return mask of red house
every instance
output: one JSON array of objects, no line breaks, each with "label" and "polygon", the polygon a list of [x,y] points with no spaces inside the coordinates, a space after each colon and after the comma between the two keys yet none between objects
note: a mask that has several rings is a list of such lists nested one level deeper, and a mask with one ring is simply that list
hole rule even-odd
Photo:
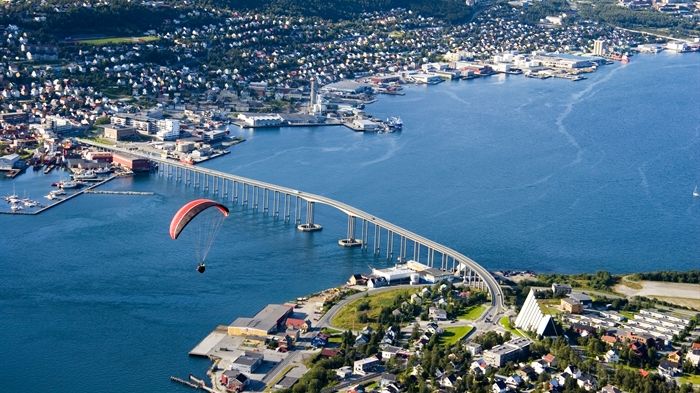
[{"label": "red house", "polygon": [[228,392],[239,392],[243,391],[248,384],[250,380],[244,374],[237,370],[227,370],[222,373],[220,380],[221,384],[225,387]]}]

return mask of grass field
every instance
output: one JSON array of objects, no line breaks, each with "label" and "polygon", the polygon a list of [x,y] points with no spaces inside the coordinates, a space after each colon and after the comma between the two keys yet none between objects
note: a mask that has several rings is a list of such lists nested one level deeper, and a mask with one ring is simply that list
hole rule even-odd
[{"label": "grass field", "polygon": [[560,303],[560,299],[538,299],[537,302],[539,303],[543,313],[550,315],[557,315],[561,313],[561,311],[559,307]]},{"label": "grass field", "polygon": [[683,384],[689,383],[693,384],[695,388],[700,387],[700,375],[696,375],[686,374],[684,373],[679,379],[680,383]]},{"label": "grass field", "polygon": [[629,320],[635,319],[634,318],[634,313],[630,311],[619,311],[619,314],[623,315],[625,317]]},{"label": "grass field", "polygon": [[115,37],[81,40],[77,42],[81,44],[101,46],[102,45],[113,45],[135,43],[143,43],[157,41],[159,38],[156,36],[142,36],[138,37]]},{"label": "grass field", "polygon": [[473,326],[459,326],[457,327],[451,327],[445,328],[443,333],[439,338],[439,342],[443,345],[452,346],[468,334],[473,330]]},{"label": "grass field", "polygon": [[522,334],[516,329],[512,326],[509,317],[505,316],[499,320],[500,325],[509,332],[513,335],[518,336],[522,336]]},{"label": "grass field", "polygon": [[458,316],[457,319],[462,320],[476,320],[482,315],[486,308],[484,305],[477,305],[471,307],[464,313]]},{"label": "grass field", "polygon": [[[402,295],[410,296],[418,290],[411,288],[400,288],[386,291],[359,298],[352,301],[345,305],[331,320],[331,325],[340,329],[360,329],[366,325],[375,328],[378,326],[377,321],[381,308],[391,306],[396,298]],[[365,301],[369,301],[369,309],[366,311],[357,311],[357,305]],[[359,322],[359,316],[363,313],[366,313],[369,322]]]}]

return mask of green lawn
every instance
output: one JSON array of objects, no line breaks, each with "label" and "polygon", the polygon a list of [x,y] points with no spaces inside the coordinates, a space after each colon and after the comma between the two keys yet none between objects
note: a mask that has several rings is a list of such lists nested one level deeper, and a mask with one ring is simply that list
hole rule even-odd
[{"label": "green lawn", "polygon": [[[331,325],[340,329],[360,329],[366,325],[375,328],[378,326],[377,321],[381,308],[391,306],[396,298],[402,295],[409,296],[418,291],[413,288],[401,288],[386,291],[361,297],[350,302],[343,307],[331,320]],[[369,309],[366,311],[357,311],[357,305],[365,301],[369,301]],[[359,316],[365,312],[368,318],[368,322],[359,322]]]},{"label": "green lawn", "polygon": [[694,385],[695,388],[700,387],[700,375],[683,374],[679,379],[680,383],[683,384],[690,383]]},{"label": "green lawn", "polygon": [[634,319],[634,313],[630,311],[619,311],[620,314],[624,316],[628,319],[630,320]]},{"label": "green lawn", "polygon": [[466,312],[458,316],[457,319],[462,320],[475,320],[479,318],[487,308],[483,305],[477,305],[469,308],[468,308]]},{"label": "green lawn", "polygon": [[557,315],[561,313],[561,311],[559,307],[560,303],[560,299],[538,299],[537,301],[541,307],[543,313],[550,315]]},{"label": "green lawn", "polygon": [[141,36],[139,37],[114,37],[82,40],[78,41],[80,44],[95,45],[106,45],[119,44],[138,43],[142,43],[156,41],[160,39],[156,36]]},{"label": "green lawn", "polygon": [[473,326],[460,326],[456,327],[448,327],[444,329],[444,331],[439,338],[439,341],[442,345],[451,346],[453,345],[463,338],[473,330]]},{"label": "green lawn", "polygon": [[505,316],[499,320],[500,325],[503,327],[513,335],[519,336],[523,335],[516,329],[512,326],[509,317]]}]

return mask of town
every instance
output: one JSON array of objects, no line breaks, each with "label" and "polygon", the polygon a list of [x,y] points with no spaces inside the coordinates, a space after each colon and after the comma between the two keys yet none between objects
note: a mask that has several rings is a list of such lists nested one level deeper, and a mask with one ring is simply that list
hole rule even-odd
[{"label": "town", "polygon": [[[307,223],[301,220],[301,190],[273,191],[250,184],[206,172],[197,165],[230,154],[246,139],[231,132],[242,128],[254,134],[270,128],[335,126],[388,138],[412,131],[398,115],[381,118],[372,114],[372,103],[386,95],[410,95],[411,86],[466,83],[478,78],[533,78],[532,83],[583,83],[602,67],[622,67],[639,56],[668,52],[679,54],[700,51],[699,2],[635,0],[601,4],[553,1],[457,1],[469,16],[457,21],[400,7],[359,12],[351,18],[304,15],[267,8],[233,8],[206,1],[83,1],[79,6],[66,1],[4,1],[0,29],[0,182],[34,173],[46,181],[46,202],[8,189],[0,214],[35,215],[87,193],[152,195],[148,192],[103,190],[98,188],[116,178],[153,173],[204,188],[212,176],[213,193],[236,204],[241,184],[247,209],[249,188],[253,194],[251,208],[264,210],[290,221],[291,201],[295,196],[294,220],[300,232],[321,230],[313,221],[313,200],[306,199]],[[465,267],[443,252],[442,269],[433,264],[435,249],[428,248],[429,264],[419,260],[422,244],[413,238],[414,260],[406,256],[406,236],[398,258],[388,252],[389,267],[354,273],[345,284],[280,304],[269,304],[252,316],[232,316],[232,322],[217,326],[188,354],[212,360],[206,376],[172,376],[175,386],[222,393],[247,391],[387,393],[464,392],[691,392],[700,389],[700,301],[697,271],[620,276],[602,272],[567,276],[508,271],[486,272],[495,285],[465,274]],[[342,247],[367,247],[367,239],[355,239],[355,216],[349,215],[348,237],[338,241]],[[664,291],[636,294],[652,281]],[[388,249],[393,250],[394,225],[386,228]],[[383,236],[377,223],[374,236]]]},{"label": "town", "polygon": [[[435,84],[448,80],[468,79],[503,74],[515,77],[585,79],[585,74],[613,61],[627,62],[634,52],[654,53],[664,50],[683,52],[699,50],[698,40],[670,40],[587,20],[575,13],[549,11],[557,7],[511,3],[497,3],[486,7],[468,23],[453,25],[435,17],[425,17],[404,9],[368,13],[357,19],[333,21],[212,8],[198,9],[184,7],[174,19],[163,19],[159,26],[133,38],[65,37],[58,43],[36,28],[52,17],[39,7],[32,11],[15,11],[21,23],[2,25],[2,86],[0,97],[0,169],[12,178],[29,166],[54,164],[54,154],[67,137],[82,136],[109,143],[128,142],[140,150],[193,164],[227,153],[229,147],[243,140],[227,137],[228,127],[262,127],[342,125],[359,132],[395,132],[404,128],[400,118],[379,119],[364,111],[377,94],[402,94],[404,84]],[[144,11],[170,14],[167,6],[143,2]],[[11,12],[12,2],[3,6]]]},{"label": "town", "polygon": [[622,280],[603,272],[584,277],[586,283],[582,288],[554,282],[549,287],[542,284],[557,278],[528,273],[496,272],[514,300],[524,295],[524,300],[517,313],[510,311],[498,319],[492,319],[486,293],[470,286],[457,276],[410,260],[402,265],[351,276],[345,286],[328,290],[284,304],[270,304],[253,317],[237,317],[231,324],[219,326],[189,353],[193,356],[206,356],[214,361],[209,373],[212,388],[194,376],[192,386],[216,392],[262,391],[269,388],[280,391],[414,392],[426,391],[515,392],[584,392],[693,391],[691,383],[697,385],[700,357],[700,315],[697,311],[647,298],[626,298],[601,285]]}]

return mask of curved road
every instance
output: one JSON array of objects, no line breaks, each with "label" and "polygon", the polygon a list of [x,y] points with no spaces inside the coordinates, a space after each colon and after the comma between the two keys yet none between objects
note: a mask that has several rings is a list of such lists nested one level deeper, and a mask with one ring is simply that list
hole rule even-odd
[{"label": "curved road", "polygon": [[185,164],[136,150],[127,149],[120,147],[108,145],[79,138],[79,142],[100,148],[129,154],[146,158],[158,163],[205,174],[278,192],[284,194],[295,196],[310,202],[319,203],[332,207],[354,217],[359,217],[401,236],[419,243],[442,254],[451,257],[460,264],[469,268],[476,273],[487,285],[491,298],[491,305],[499,311],[505,308],[503,292],[497,281],[487,270],[471,259],[453,249],[428,239],[415,233],[342,202],[320,195],[304,192],[290,188],[210,169]]}]

